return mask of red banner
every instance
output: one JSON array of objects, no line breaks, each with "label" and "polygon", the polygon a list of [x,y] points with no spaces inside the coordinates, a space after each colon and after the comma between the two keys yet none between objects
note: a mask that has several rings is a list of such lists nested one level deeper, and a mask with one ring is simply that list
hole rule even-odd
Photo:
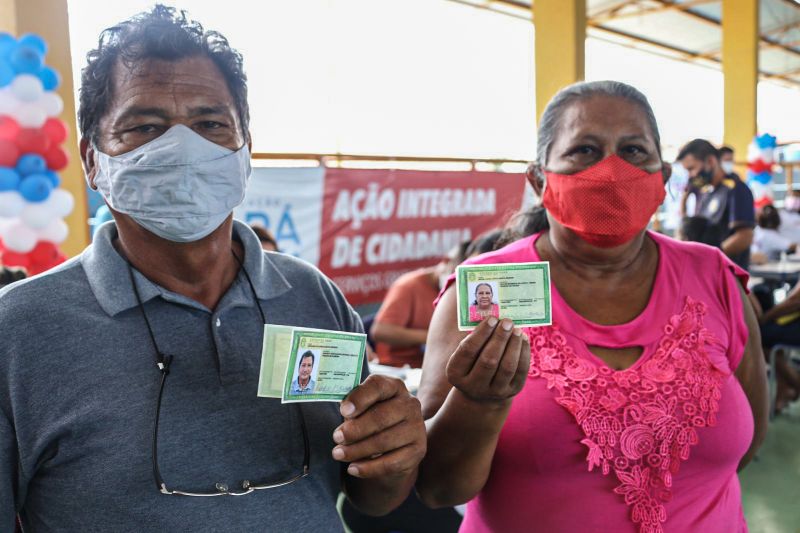
[{"label": "red banner", "polygon": [[522,202],[525,180],[522,174],[471,171],[465,172],[347,169],[326,169],[319,268],[341,288],[351,304],[356,305],[379,302],[393,281],[407,271],[437,263],[453,247],[486,231],[503,225],[510,215],[518,210]]}]

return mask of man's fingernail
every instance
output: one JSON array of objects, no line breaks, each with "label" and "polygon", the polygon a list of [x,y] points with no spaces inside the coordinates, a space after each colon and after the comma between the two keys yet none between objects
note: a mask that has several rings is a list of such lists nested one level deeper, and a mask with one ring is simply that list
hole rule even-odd
[{"label": "man's fingernail", "polygon": [[340,447],[338,446],[333,449],[332,454],[335,460],[341,460],[343,459],[345,455],[344,450]]},{"label": "man's fingernail", "polygon": [[338,444],[343,442],[344,440],[344,436],[342,430],[338,429],[334,432],[333,436],[333,440]]},{"label": "man's fingernail", "polygon": [[351,476],[358,476],[359,472],[358,468],[354,465],[349,465],[347,471]]},{"label": "man's fingernail", "polygon": [[354,404],[348,401],[341,403],[340,410],[342,416],[348,416],[352,414],[355,410],[355,408]]},{"label": "man's fingernail", "polygon": [[519,328],[514,328],[513,333],[514,336],[520,336],[522,333],[521,329]]},{"label": "man's fingernail", "polygon": [[496,317],[492,316],[488,319],[488,323],[490,327],[494,327],[497,325],[498,321],[498,320]]},{"label": "man's fingernail", "polygon": [[505,319],[503,319],[501,327],[506,331],[510,331],[513,327],[513,323],[511,320]]}]

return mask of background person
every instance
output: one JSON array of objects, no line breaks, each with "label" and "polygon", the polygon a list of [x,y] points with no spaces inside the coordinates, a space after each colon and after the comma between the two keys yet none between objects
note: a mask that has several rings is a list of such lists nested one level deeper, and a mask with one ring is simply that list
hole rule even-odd
[{"label": "background person", "polygon": [[711,143],[702,139],[695,139],[684,146],[680,151],[677,160],[686,168],[691,180],[699,180],[703,185],[694,222],[702,224],[702,229],[689,239],[720,247],[727,256],[743,269],[748,269],[750,249],[753,239],[753,229],[755,225],[755,215],[753,195],[749,188],[734,174],[726,174],[721,165],[719,153]]},{"label": "background person", "polygon": [[371,335],[376,343],[375,351],[381,364],[398,367],[408,365],[412,368],[421,368],[423,358],[423,349],[433,311],[433,303],[441,287],[440,283],[452,273],[457,265],[461,262],[468,243],[463,243],[451,250],[437,265],[416,270],[402,275],[390,287],[372,324]]},{"label": "background person", "polygon": [[[551,267],[553,326],[518,330],[511,321],[490,317],[470,333],[458,332],[455,289],[447,287],[438,303],[431,326],[419,395],[428,424],[428,452],[421,466],[416,490],[429,505],[448,505],[469,501],[462,532],[723,531],[745,531],[736,470],[749,462],[764,437],[767,416],[766,377],[756,319],[743,294],[747,274],[714,249],[676,241],[645,229],[664,197],[664,184],[672,168],[661,160],[657,123],[646,99],[638,90],[617,81],[574,84],[556,94],[539,122],[537,163],[528,179],[542,200],[547,224],[526,238],[469,262],[484,264],[548,260]],[[688,383],[703,383],[693,395]]]},{"label": "background person", "polygon": [[796,249],[797,245],[780,233],[781,219],[777,209],[772,205],[766,205],[757,211],[757,225],[754,232],[753,244],[751,248],[752,260],[755,263],[765,263],[769,261],[778,261],[783,253],[793,253]]},{"label": "background person", "polygon": [[270,230],[260,225],[255,225],[251,224],[250,227],[258,238],[264,251],[279,252],[278,244],[274,236]]}]

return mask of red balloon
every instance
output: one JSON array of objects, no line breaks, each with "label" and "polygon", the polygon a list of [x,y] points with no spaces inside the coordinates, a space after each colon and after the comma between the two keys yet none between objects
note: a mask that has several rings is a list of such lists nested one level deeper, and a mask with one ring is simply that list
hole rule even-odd
[{"label": "red balloon", "polygon": [[54,243],[46,241],[40,241],[36,244],[35,248],[28,253],[29,259],[34,263],[49,263],[56,259],[58,255],[58,249]]},{"label": "red balloon", "polygon": [[17,136],[20,130],[20,127],[16,121],[12,118],[8,116],[0,116],[0,139],[10,140],[14,140]]},{"label": "red balloon", "polygon": [[51,145],[51,140],[45,132],[41,129],[36,129],[24,128],[19,131],[17,138],[17,145],[22,153],[36,153],[44,156],[48,151]]},{"label": "red balloon", "polygon": [[31,263],[30,259],[27,254],[22,254],[8,250],[4,250],[0,256],[0,261],[4,266],[13,267],[19,267],[28,269]]},{"label": "red balloon", "polygon": [[0,139],[0,166],[9,167],[15,167],[20,154],[19,150],[16,143],[8,140]]},{"label": "red balloon", "polygon": [[764,172],[770,172],[772,168],[772,165],[763,161],[760,157],[759,159],[749,162],[747,166],[751,171],[757,174]]},{"label": "red balloon", "polygon": [[65,150],[59,146],[51,146],[48,151],[44,155],[49,170],[59,171],[62,170],[67,166],[69,159]]},{"label": "red balloon", "polygon": [[68,135],[67,125],[60,119],[54,117],[48,119],[43,126],[42,129],[49,138],[52,143],[57,145],[63,143],[66,139]]}]

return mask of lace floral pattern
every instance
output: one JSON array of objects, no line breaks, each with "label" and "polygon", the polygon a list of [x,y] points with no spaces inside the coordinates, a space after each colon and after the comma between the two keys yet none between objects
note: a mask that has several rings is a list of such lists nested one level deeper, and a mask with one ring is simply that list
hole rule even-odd
[{"label": "lace floral pattern", "polygon": [[703,324],[706,308],[704,304],[687,297],[683,311],[670,319],[653,355],[640,366],[616,372],[604,365],[599,365],[577,355],[557,326],[526,329],[531,341],[532,353],[529,375],[544,379],[557,395],[556,401],[572,414],[585,436],[581,443],[588,449],[586,458],[589,472],[597,468],[606,476],[613,471],[620,483],[614,490],[630,508],[630,517],[639,527],[640,533],[662,533],[667,514],[663,503],[670,500],[673,476],[678,472],[681,462],[689,458],[691,446],[698,442],[697,428],[715,425],[721,385],[727,373],[712,364],[706,351],[706,345],[717,342]]}]

